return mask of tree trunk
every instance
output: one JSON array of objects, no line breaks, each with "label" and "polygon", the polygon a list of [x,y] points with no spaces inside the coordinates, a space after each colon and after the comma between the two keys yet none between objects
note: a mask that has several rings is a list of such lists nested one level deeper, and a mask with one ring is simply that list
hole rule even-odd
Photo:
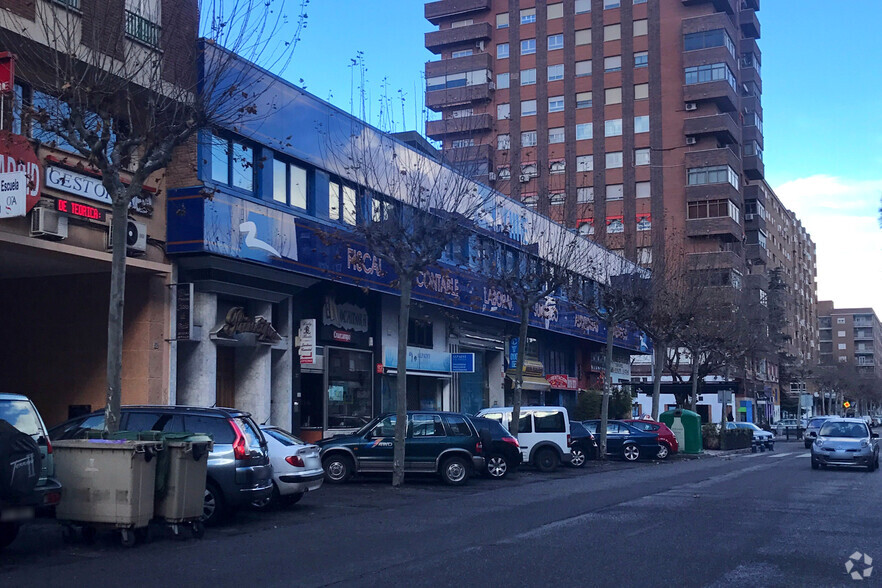
[{"label": "tree trunk", "polygon": [[404,483],[405,443],[407,420],[407,351],[409,318],[413,276],[401,276],[400,280],[400,303],[399,307],[396,391],[396,419],[393,461],[393,487],[399,487]]},{"label": "tree trunk", "polygon": [[108,318],[105,424],[105,430],[112,433],[119,430],[120,417],[124,324],[124,309],[126,266],[126,249],[128,200],[115,197],[112,209],[113,214],[111,225],[113,247],[112,256]]},{"label": "tree trunk", "polygon": [[529,313],[530,311],[528,305],[521,305],[518,341],[518,349],[516,361],[514,385],[512,400],[512,411],[510,428],[510,432],[516,439],[518,435],[520,412],[522,401],[523,376],[525,357],[525,351],[528,329]]},{"label": "tree trunk", "polygon": [[666,346],[661,342],[657,340],[653,340],[654,358],[654,375],[652,401],[652,411],[651,416],[654,421],[658,421],[660,406],[660,395],[661,379],[664,368],[666,350]]},{"label": "tree trunk", "polygon": [[614,336],[617,323],[614,318],[609,318],[607,324],[606,355],[605,366],[606,370],[604,380],[601,410],[601,420],[598,430],[599,436],[598,453],[601,460],[606,460],[608,414],[610,398],[612,390],[612,366],[614,342]]},{"label": "tree trunk", "polygon": [[697,354],[692,354],[691,376],[690,377],[691,388],[690,409],[692,412],[696,412],[698,385],[698,361]]}]

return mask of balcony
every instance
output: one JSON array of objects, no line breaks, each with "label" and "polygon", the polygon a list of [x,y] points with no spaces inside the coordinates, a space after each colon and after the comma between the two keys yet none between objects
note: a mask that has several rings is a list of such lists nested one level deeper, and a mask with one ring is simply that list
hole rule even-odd
[{"label": "balcony", "polygon": [[439,120],[427,121],[426,133],[429,138],[440,141],[449,136],[461,134],[473,135],[483,133],[491,130],[493,121],[489,113]]},{"label": "balcony", "polygon": [[745,244],[745,259],[754,264],[763,265],[767,265],[769,259],[769,255],[767,249],[761,245],[757,243],[755,244]]},{"label": "balcony", "polygon": [[743,265],[743,260],[735,250],[723,251],[695,253],[689,253],[687,256],[688,270],[694,270],[719,269],[740,269]]},{"label": "balcony", "polygon": [[692,102],[711,101],[715,102],[720,110],[724,112],[735,111],[738,107],[738,98],[735,89],[725,80],[717,80],[715,81],[683,85],[684,102]]},{"label": "balcony", "polygon": [[430,78],[479,70],[492,70],[492,54],[486,53],[477,53],[469,56],[432,61],[425,63],[425,77]]},{"label": "balcony", "polygon": [[874,340],[873,331],[865,328],[864,330],[854,330],[854,340]]},{"label": "balcony", "polygon": [[765,191],[757,184],[744,186],[744,200],[754,200],[766,206],[767,200]]},{"label": "balcony", "polygon": [[758,11],[760,10],[760,0],[742,0],[742,6],[746,8]]},{"label": "balcony", "polygon": [[474,175],[474,169],[482,164],[487,164],[485,169],[489,169],[492,152],[491,145],[485,144],[466,147],[444,149],[444,156],[445,162],[453,166],[461,169],[468,175]]},{"label": "balcony", "polygon": [[445,89],[427,92],[426,97],[426,105],[433,110],[438,111],[446,107],[477,102],[485,102],[491,100],[491,83]]},{"label": "balcony", "polygon": [[756,141],[760,148],[764,150],[764,138],[758,127],[752,124],[751,125],[743,127],[742,132],[742,141],[744,145],[748,144],[752,141]]},{"label": "balcony", "polygon": [[687,219],[686,224],[687,237],[707,237],[714,236],[721,237],[728,240],[739,241],[742,239],[743,233],[742,227],[731,217],[719,217],[715,218],[693,219]]},{"label": "balcony", "polygon": [[697,150],[695,151],[688,151],[685,155],[686,169],[692,168],[725,165],[728,165],[738,173],[741,167],[741,162],[738,154],[734,150],[727,147]]},{"label": "balcony", "polygon": [[714,135],[721,143],[736,143],[740,142],[741,134],[739,126],[733,117],[725,113],[712,115],[687,118],[684,121],[684,135],[689,136]]},{"label": "balcony", "polygon": [[135,13],[127,10],[125,13],[125,35],[130,38],[155,48],[159,47],[160,39],[161,27],[150,20]]},{"label": "balcony", "polygon": [[441,0],[425,4],[424,11],[425,18],[433,24],[438,25],[443,19],[482,11],[489,10],[491,6],[491,0]]},{"label": "balcony", "polygon": [[761,31],[759,21],[755,10],[749,9],[742,9],[739,14],[738,21],[743,34],[747,37],[759,40]]},{"label": "balcony", "polygon": [[763,111],[760,96],[742,96],[741,100],[742,110],[745,113],[755,112],[763,119]]},{"label": "balcony", "polygon": [[740,81],[743,83],[751,82],[755,83],[759,92],[762,93],[762,78],[760,72],[754,67],[749,66],[740,68]]},{"label": "balcony", "polygon": [[743,157],[743,171],[748,178],[752,180],[759,180],[764,178],[764,164],[761,158],[757,154]]},{"label": "balcony", "polygon": [[716,11],[721,12],[725,12],[728,14],[735,14],[735,6],[733,0],[682,0],[682,4],[685,6],[694,6],[709,3],[711,3]]},{"label": "balcony", "polygon": [[490,41],[492,29],[490,23],[477,23],[470,25],[425,33],[425,47],[434,53],[439,54],[448,47],[453,46],[467,44],[473,45],[479,41]]},{"label": "balcony", "polygon": [[760,214],[754,213],[744,213],[745,225],[745,230],[767,230],[767,221]]}]

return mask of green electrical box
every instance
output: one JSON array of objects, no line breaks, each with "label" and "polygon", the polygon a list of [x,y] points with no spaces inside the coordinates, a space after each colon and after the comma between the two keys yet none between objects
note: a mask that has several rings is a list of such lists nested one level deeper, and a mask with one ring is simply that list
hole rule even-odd
[{"label": "green electrical box", "polygon": [[674,409],[665,412],[659,415],[659,421],[667,425],[674,433],[677,438],[680,452],[688,454],[698,454],[702,452],[701,419],[700,414],[684,409]]}]

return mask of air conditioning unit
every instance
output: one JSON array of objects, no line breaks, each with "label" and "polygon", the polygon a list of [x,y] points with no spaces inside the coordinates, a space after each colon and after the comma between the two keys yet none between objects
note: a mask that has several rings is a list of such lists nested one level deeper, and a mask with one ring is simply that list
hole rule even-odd
[{"label": "air conditioning unit", "polygon": [[687,136],[686,139],[686,145],[695,145],[697,142],[697,138],[693,136]]},{"label": "air conditioning unit", "polygon": [[530,181],[531,177],[529,174],[523,174],[519,175],[519,181],[522,183],[526,183]]},{"label": "air conditioning unit", "polygon": [[[132,220],[127,220],[126,243],[127,253],[133,255],[142,254],[146,252],[147,238],[146,225]],[[108,227],[107,238],[107,249],[112,251],[113,247],[112,225]]]},{"label": "air conditioning unit", "polygon": [[41,207],[36,207],[32,210],[31,217],[30,235],[36,237],[49,237],[55,239],[65,239],[68,235],[68,218],[60,214],[56,211]]},{"label": "air conditioning unit", "polygon": [[685,105],[685,110],[688,111],[693,111],[697,110],[697,104],[694,102],[686,102]]},{"label": "air conditioning unit", "polygon": [[489,172],[488,175],[488,180],[491,181],[496,181],[497,177],[497,176],[496,172]]}]

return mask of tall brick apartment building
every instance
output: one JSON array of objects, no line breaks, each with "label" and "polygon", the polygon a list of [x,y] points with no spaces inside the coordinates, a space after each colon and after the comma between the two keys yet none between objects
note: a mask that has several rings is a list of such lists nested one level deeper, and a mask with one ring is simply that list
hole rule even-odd
[{"label": "tall brick apartment building", "polygon": [[835,308],[834,301],[820,301],[818,315],[820,334],[820,355],[822,363],[832,363],[841,362],[855,365],[862,375],[882,377],[882,324],[873,308]]}]

